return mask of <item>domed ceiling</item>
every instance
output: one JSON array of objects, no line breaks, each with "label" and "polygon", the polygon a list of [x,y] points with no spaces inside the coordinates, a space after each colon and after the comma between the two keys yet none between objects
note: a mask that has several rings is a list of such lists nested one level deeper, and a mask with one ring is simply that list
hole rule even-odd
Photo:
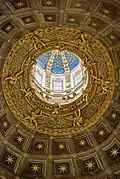
[{"label": "domed ceiling", "polygon": [[120,179],[120,96],[119,92],[120,42],[120,4],[119,0],[49,0],[1,0],[0,5],[0,106],[0,179],[55,179],[59,178],[70,179]]}]

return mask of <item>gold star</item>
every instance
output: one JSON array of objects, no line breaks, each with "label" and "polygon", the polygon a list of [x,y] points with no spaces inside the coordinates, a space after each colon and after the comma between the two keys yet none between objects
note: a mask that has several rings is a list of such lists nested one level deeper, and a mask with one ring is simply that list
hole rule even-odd
[{"label": "gold star", "polygon": [[78,8],[82,5],[78,2],[78,3],[75,4],[75,7]]},{"label": "gold star", "polygon": [[39,165],[35,164],[33,164],[32,167],[31,167],[33,172],[38,172],[40,168]]},{"label": "gold star", "polygon": [[3,122],[3,127],[6,128],[8,127],[8,122],[6,121]]},{"label": "gold star", "polygon": [[4,29],[8,32],[13,28],[11,27],[13,26],[9,25]]},{"label": "gold star", "polygon": [[110,39],[113,40],[115,40],[115,36],[114,35],[110,35]]},{"label": "gold star", "polygon": [[67,166],[62,164],[63,165],[59,166],[60,173],[61,172],[63,173],[67,171]]},{"label": "gold star", "polygon": [[52,6],[52,2],[53,1],[50,0],[46,1],[46,5],[50,6],[51,4]]},{"label": "gold star", "polygon": [[79,142],[80,146],[85,146],[85,140],[84,139]]},{"label": "gold star", "polygon": [[111,151],[111,156],[115,157],[116,156],[119,154],[119,149],[115,148],[114,147]]},{"label": "gold star", "polygon": [[24,139],[20,136],[19,137],[18,135],[17,140],[20,144],[23,140]]},{"label": "gold star", "polygon": [[104,130],[100,130],[99,133],[100,136],[104,136],[105,135],[105,131]]},{"label": "gold star", "polygon": [[51,21],[52,19],[51,15],[50,17],[49,15],[47,18],[48,21]]},{"label": "gold star", "polygon": [[111,12],[107,9],[103,9],[105,10],[103,11],[105,15],[109,15],[110,13]]},{"label": "gold star", "polygon": [[112,116],[111,116],[114,120],[116,117],[116,113],[112,113]]},{"label": "gold star", "polygon": [[96,27],[97,25],[97,24],[93,22],[92,25],[92,26]]},{"label": "gold star", "polygon": [[15,6],[19,8],[23,7],[24,6],[24,2],[22,1],[20,1],[16,3]]},{"label": "gold star", "polygon": [[75,18],[71,17],[73,18],[70,18],[71,23],[72,22],[75,22]]},{"label": "gold star", "polygon": [[65,145],[64,147],[64,144],[60,144],[59,147],[59,149],[62,149],[60,150],[64,149]]},{"label": "gold star", "polygon": [[43,144],[39,143],[37,146],[37,149],[41,150],[43,148]]},{"label": "gold star", "polygon": [[89,171],[90,168],[92,170],[95,166],[94,167],[95,163],[92,162],[94,161],[88,161],[86,164],[86,169],[87,167]]},{"label": "gold star", "polygon": [[9,164],[10,163],[11,165],[14,161],[14,158],[12,156],[8,155],[6,160],[8,163]]},{"label": "gold star", "polygon": [[25,21],[27,23],[28,23],[32,20],[30,18],[26,18]]}]

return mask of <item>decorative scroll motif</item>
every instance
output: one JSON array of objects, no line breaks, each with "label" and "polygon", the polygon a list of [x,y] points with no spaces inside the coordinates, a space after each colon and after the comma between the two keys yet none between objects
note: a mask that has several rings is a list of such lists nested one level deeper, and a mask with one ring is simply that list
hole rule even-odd
[{"label": "decorative scroll motif", "polygon": [[[27,126],[42,133],[56,135],[64,135],[74,133],[87,128],[93,125],[96,121],[100,119],[111,101],[113,96],[115,84],[114,69],[113,65],[108,53],[103,45],[97,40],[93,38],[88,34],[79,30],[68,28],[64,28],[57,27],[53,28],[40,29],[27,35],[21,39],[14,45],[9,54],[4,65],[3,76],[2,82],[4,95],[10,109],[16,118],[22,122]],[[74,53],[80,57],[84,63],[88,71],[89,80],[88,85],[86,89],[81,97],[75,101],[71,103],[63,105],[55,104],[51,105],[40,99],[39,95],[43,95],[41,91],[38,95],[34,89],[32,89],[30,82],[31,71],[36,62],[38,56],[46,51],[54,49],[65,49],[70,51]]]}]

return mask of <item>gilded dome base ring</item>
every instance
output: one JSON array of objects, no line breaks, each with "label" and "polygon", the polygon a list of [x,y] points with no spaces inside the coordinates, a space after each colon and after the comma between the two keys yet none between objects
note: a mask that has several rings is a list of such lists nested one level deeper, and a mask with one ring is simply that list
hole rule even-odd
[{"label": "gilded dome base ring", "polygon": [[[23,122],[26,126],[31,128],[41,133],[53,135],[64,135],[79,132],[88,128],[94,124],[101,118],[108,106],[109,106],[113,96],[115,84],[114,69],[112,62],[108,53],[104,46],[97,40],[92,38],[88,33],[82,32],[78,30],[67,28],[61,28],[58,27],[54,28],[49,28],[38,30],[27,35],[17,42],[13,47],[8,56],[4,65],[3,78],[2,82],[4,95],[8,105],[15,118]],[[83,94],[80,98],[69,104],[63,105],[54,104],[52,105],[43,101],[35,94],[35,90],[31,88],[30,81],[30,74],[33,67],[36,63],[36,59],[38,55],[46,51],[56,48],[69,50],[77,55],[82,59],[88,70],[88,75],[89,79],[87,87]]]}]

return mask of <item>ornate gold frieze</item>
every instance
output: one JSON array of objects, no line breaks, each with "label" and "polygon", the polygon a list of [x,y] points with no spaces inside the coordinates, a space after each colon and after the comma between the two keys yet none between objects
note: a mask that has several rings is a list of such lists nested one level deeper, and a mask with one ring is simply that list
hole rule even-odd
[{"label": "ornate gold frieze", "polygon": [[[2,83],[4,95],[8,105],[13,114],[16,119],[21,121],[28,127],[41,133],[49,134],[54,135],[64,135],[78,132],[85,129],[90,127],[97,121],[102,118],[102,116],[110,104],[113,96],[115,84],[114,67],[107,51],[103,45],[97,40],[85,32],[76,29],[55,27],[56,28],[51,28],[41,29],[31,33],[27,35],[21,39],[14,45],[9,54],[5,62],[4,66]],[[66,105],[49,104],[39,98],[34,89],[32,89],[30,82],[31,71],[36,62],[37,57],[46,51],[54,49],[64,50],[62,49],[68,50],[74,53],[80,57],[84,63],[88,71],[89,80],[86,90],[81,97],[73,102]]]}]

